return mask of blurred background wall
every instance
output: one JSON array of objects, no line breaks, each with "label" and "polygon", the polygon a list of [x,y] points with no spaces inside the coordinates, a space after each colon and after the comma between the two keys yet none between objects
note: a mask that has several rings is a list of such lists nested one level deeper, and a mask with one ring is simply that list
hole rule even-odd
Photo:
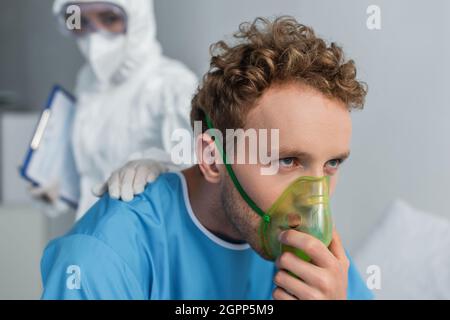
[{"label": "blurred background wall", "polygon": [[[432,1],[382,0],[373,1],[361,0],[330,1],[322,0],[232,0],[220,1],[198,0],[154,0],[158,27],[158,36],[166,55],[182,61],[200,77],[208,68],[208,45],[236,30],[239,22],[251,20],[258,16],[292,15],[305,24],[313,26],[319,35],[343,45],[347,54],[357,62],[360,78],[369,84],[369,93],[365,110],[354,114],[354,131],[351,157],[342,169],[340,185],[333,200],[333,207],[338,227],[350,252],[356,250],[371,230],[383,217],[382,212],[394,199],[401,198],[419,208],[450,218],[450,212],[446,203],[450,177],[450,139],[449,76],[450,32],[448,14],[450,10],[450,2],[443,0]],[[76,73],[83,62],[73,40],[60,35],[51,12],[52,0],[0,0],[0,92],[12,102],[0,114],[0,298],[38,298],[40,291],[39,259],[45,243],[50,239],[64,232],[70,225],[73,217],[65,217],[55,220],[48,220],[32,206],[26,191],[26,184],[18,178],[17,172],[38,117],[38,110],[43,106],[52,84],[59,83],[73,91]],[[366,8],[373,3],[381,8],[381,30],[368,30]]]}]

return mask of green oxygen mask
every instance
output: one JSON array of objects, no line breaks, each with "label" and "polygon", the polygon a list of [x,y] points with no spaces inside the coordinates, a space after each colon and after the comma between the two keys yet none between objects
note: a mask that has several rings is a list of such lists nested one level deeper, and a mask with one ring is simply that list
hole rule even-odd
[{"label": "green oxygen mask", "polygon": [[[300,258],[306,261],[310,261],[310,259],[304,252],[299,249],[284,245],[279,242],[278,237],[281,232],[292,229],[309,234],[317,238],[328,247],[331,242],[333,226],[329,200],[329,187],[330,181],[329,176],[317,177],[303,176],[297,179],[289,185],[274,203],[266,212],[259,207],[244,190],[236,176],[218,139],[215,136],[214,139],[221,155],[227,171],[236,188],[246,203],[262,218],[259,233],[262,248],[267,256],[274,260],[284,252],[291,252]],[[214,130],[211,120],[207,115],[206,120],[209,129]]]},{"label": "green oxygen mask", "polygon": [[281,244],[278,240],[278,236],[282,231],[291,230],[295,230],[309,234],[320,240],[327,246],[331,243],[333,226],[329,200],[329,176],[318,177],[302,176],[289,185],[269,209],[266,214],[271,218],[269,222],[263,220],[261,224],[261,235],[262,245],[267,255],[271,257],[277,257],[283,252],[289,251],[304,260],[309,262],[310,258],[304,252],[298,249]]}]

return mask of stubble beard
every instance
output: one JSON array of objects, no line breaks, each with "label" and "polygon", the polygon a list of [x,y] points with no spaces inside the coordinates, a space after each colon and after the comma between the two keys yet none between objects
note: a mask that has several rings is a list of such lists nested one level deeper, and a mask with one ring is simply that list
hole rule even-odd
[{"label": "stubble beard", "polygon": [[246,241],[261,257],[267,260],[274,260],[266,254],[262,248],[259,230],[262,219],[257,213],[255,213],[243,199],[228,176],[223,182],[221,197],[221,204],[225,214],[237,232],[238,232],[242,239]]}]

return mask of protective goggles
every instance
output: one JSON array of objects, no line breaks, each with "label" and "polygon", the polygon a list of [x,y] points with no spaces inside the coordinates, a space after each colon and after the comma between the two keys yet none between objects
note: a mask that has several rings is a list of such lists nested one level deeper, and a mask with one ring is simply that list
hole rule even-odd
[{"label": "protective goggles", "polygon": [[[331,242],[333,225],[329,200],[329,176],[317,177],[302,176],[289,185],[274,203],[266,212],[259,207],[249,196],[243,188],[236,176],[217,137],[213,137],[220,152],[227,171],[234,185],[244,200],[262,219],[259,231],[260,239],[263,250],[268,257],[275,259],[283,252],[289,251],[306,261],[311,260],[305,253],[298,249],[283,245],[278,241],[278,235],[283,231],[292,229],[312,235],[320,240],[328,247]],[[212,122],[209,117],[206,116],[207,127],[214,133]]]},{"label": "protective goggles", "polygon": [[86,3],[72,2],[63,7],[58,17],[59,25],[63,32],[63,33],[78,37],[84,36],[94,32],[100,32],[111,35],[125,34],[127,30],[127,15],[124,9],[118,5],[106,2],[92,2]]}]

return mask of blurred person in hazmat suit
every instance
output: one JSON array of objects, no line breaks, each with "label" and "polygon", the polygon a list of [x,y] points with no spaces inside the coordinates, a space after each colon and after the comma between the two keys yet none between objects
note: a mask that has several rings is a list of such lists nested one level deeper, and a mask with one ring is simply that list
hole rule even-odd
[{"label": "blurred person in hazmat suit", "polygon": [[[156,27],[152,0],[119,0],[99,1],[81,0],[77,1],[55,0],[53,9],[53,13],[59,20],[65,32],[74,37],[86,63],[79,72],[75,92],[77,100],[72,135],[72,142],[76,165],[80,178],[80,197],[76,215],[77,221],[96,201],[98,196],[108,190],[112,197],[130,201],[134,194],[142,192],[146,184],[152,181],[161,173],[171,168],[170,151],[175,144],[171,139],[172,131],[181,128],[190,129],[189,120],[190,102],[197,86],[197,80],[194,74],[181,63],[163,56],[161,47],[156,38]],[[58,199],[58,180],[48,185],[34,188],[30,191],[35,197],[48,199],[44,210],[50,215],[57,215],[68,209]],[[67,20],[72,13],[73,5],[81,13],[80,28],[68,29]]]}]

